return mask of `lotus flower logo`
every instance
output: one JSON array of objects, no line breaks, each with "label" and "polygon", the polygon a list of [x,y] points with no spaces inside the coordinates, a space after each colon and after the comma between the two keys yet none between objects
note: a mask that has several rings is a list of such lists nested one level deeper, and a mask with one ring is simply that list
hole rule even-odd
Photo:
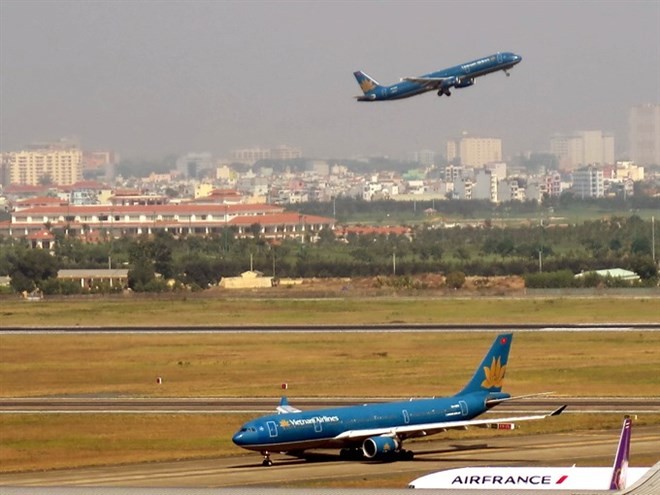
[{"label": "lotus flower logo", "polygon": [[372,91],[375,87],[375,86],[374,82],[368,79],[364,79],[359,83],[363,92],[368,93],[366,92]]},{"label": "lotus flower logo", "polygon": [[484,388],[489,389],[494,387],[501,388],[502,386],[506,370],[506,365],[501,365],[500,357],[493,357],[492,362],[490,367],[484,366],[485,380],[480,384]]},{"label": "lotus flower logo", "polygon": [[286,428],[290,426],[290,425],[289,421],[282,419],[279,423],[281,427]]}]

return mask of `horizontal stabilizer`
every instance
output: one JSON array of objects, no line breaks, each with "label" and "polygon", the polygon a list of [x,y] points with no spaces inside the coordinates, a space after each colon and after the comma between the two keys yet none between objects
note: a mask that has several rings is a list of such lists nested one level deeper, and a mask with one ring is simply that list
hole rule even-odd
[{"label": "horizontal stabilizer", "polygon": [[278,414],[300,413],[302,411],[289,405],[287,397],[283,396],[281,399],[280,403],[276,410],[277,410]]}]

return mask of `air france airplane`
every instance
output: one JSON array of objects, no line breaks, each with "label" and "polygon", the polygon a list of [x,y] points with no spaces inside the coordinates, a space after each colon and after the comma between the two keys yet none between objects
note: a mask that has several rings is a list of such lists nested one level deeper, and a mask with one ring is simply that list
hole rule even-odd
[{"label": "air france airplane", "polygon": [[403,77],[399,83],[384,87],[361,70],[353,73],[364,94],[355,98],[359,101],[377,101],[401,99],[432,91],[437,91],[438,96],[451,96],[451,88],[465,88],[474,84],[476,78],[497,71],[504,71],[509,76],[509,70],[521,61],[522,57],[510,52],[498,52],[498,53],[449,68],[416,77]]},{"label": "air france airplane", "polygon": [[306,411],[301,411],[289,405],[286,396],[282,398],[277,414],[265,416],[245,423],[233,437],[233,441],[237,446],[261,453],[264,457],[262,465],[271,466],[270,453],[277,452],[304,458],[304,450],[315,448],[339,448],[343,458],[392,459],[412,459],[414,453],[401,448],[406,439],[436,434],[451,429],[464,429],[469,426],[492,427],[503,429],[513,429],[515,421],[535,420],[560,414],[566,406],[544,415],[523,416],[493,419],[473,419],[500,403],[513,399],[510,394],[501,392],[513,334],[507,333],[497,337],[471,379],[459,393],[451,397],[424,399]]},{"label": "air france airplane", "polygon": [[649,467],[628,467],[629,459],[632,422],[631,418],[625,418],[623,424],[612,468],[600,467],[471,467],[445,470],[420,477],[409,484],[409,488],[428,489],[466,489],[474,491],[495,490],[608,490],[621,490],[630,488],[649,471]]}]

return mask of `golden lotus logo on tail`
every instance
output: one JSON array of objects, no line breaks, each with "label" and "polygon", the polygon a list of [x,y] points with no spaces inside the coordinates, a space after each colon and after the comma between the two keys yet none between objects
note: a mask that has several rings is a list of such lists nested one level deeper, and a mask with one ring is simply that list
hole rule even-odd
[{"label": "golden lotus logo on tail", "polygon": [[481,384],[482,387],[487,389],[495,387],[500,388],[502,387],[505,374],[506,370],[506,365],[501,365],[501,361],[500,357],[493,357],[492,362],[490,367],[484,366],[485,380]]},{"label": "golden lotus logo on tail", "polygon": [[363,92],[366,93],[373,90],[376,86],[374,82],[366,78],[361,81],[360,82],[359,84]]}]

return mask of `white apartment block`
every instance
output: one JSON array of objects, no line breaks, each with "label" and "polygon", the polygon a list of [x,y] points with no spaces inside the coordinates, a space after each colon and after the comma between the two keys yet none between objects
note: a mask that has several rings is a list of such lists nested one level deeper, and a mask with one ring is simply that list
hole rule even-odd
[{"label": "white apartment block", "polygon": [[231,155],[231,161],[250,165],[254,165],[257,161],[270,159],[279,160],[285,160],[301,158],[302,156],[302,152],[300,148],[295,148],[284,145],[280,145],[271,149],[253,148],[249,148],[232,150]]},{"label": "white apartment block", "polygon": [[591,131],[577,131],[571,134],[559,134],[552,137],[550,141],[550,145],[551,153],[557,156],[561,168],[565,170],[574,170],[579,167],[589,165],[601,165],[614,163],[614,138],[612,134],[597,130]]},{"label": "white apartment block", "polygon": [[472,182],[468,179],[459,179],[453,182],[453,199],[472,200],[472,192],[473,186]]},{"label": "white apartment block", "polygon": [[448,141],[447,146],[447,160],[450,162],[456,158],[460,158],[461,165],[465,167],[481,167],[486,164],[492,162],[502,162],[502,141],[498,138],[482,138],[463,135],[460,139],[453,141]]},{"label": "white apartment block", "polygon": [[56,185],[68,185],[76,183],[82,179],[82,150],[75,148],[65,149],[46,148],[4,153],[3,157],[8,171],[8,184],[37,185],[41,182],[49,180]]},{"label": "white apartment block", "polygon": [[525,201],[525,189],[520,187],[518,179],[512,178],[509,179],[499,180],[497,188],[497,198],[498,202],[521,201]]},{"label": "white apartment block", "polygon": [[632,107],[630,111],[629,122],[629,135],[630,157],[634,162],[642,166],[655,165],[660,165],[660,104],[645,104]]},{"label": "white apartment block", "polygon": [[628,180],[635,182],[642,181],[645,179],[645,172],[644,167],[639,166],[634,163],[630,161],[618,161],[616,164],[614,179],[619,181]]},{"label": "white apartment block", "polygon": [[589,166],[578,169],[573,172],[573,189],[576,196],[582,199],[587,198],[598,198],[604,196],[604,179],[602,169],[593,166]]},{"label": "white apartment block", "polygon": [[498,180],[495,174],[489,169],[482,168],[476,171],[475,176],[475,181],[472,188],[472,199],[485,199],[496,203],[498,199]]}]

